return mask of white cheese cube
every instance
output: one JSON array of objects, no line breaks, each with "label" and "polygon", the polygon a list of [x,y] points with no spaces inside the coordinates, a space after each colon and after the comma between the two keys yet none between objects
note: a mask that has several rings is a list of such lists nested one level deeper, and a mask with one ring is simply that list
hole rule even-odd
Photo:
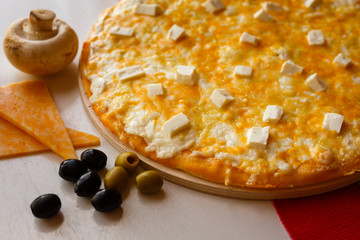
[{"label": "white cheese cube", "polygon": [[253,16],[254,18],[264,22],[271,22],[275,20],[272,15],[268,14],[264,9],[260,9],[260,10],[256,12]]},{"label": "white cheese cube", "polygon": [[210,97],[211,100],[218,108],[222,108],[224,106],[228,103],[234,100],[234,96],[233,98],[225,89],[215,89]]},{"label": "white cheese cube", "polygon": [[239,65],[238,64],[235,68],[233,75],[235,76],[239,76],[250,77],[252,74],[252,68],[250,67]]},{"label": "white cheese cube", "polygon": [[249,147],[260,149],[265,149],[267,144],[267,139],[268,141],[270,127],[263,127],[265,128],[257,127],[252,127],[247,133],[247,144],[251,146]]},{"label": "white cheese cube", "polygon": [[283,112],[283,108],[279,106],[275,105],[268,105],[263,116],[263,121],[266,122],[275,122],[279,121],[282,116]]},{"label": "white cheese cube", "polygon": [[246,32],[245,32],[241,35],[240,39],[240,43],[248,43],[253,45],[257,45],[259,40],[260,40],[259,38],[252,35]]},{"label": "white cheese cube", "polygon": [[342,124],[344,120],[344,116],[341,115],[336,113],[326,113],[325,116],[323,123],[323,129],[331,130],[335,130],[338,134],[340,132],[342,125]]},{"label": "white cheese cube", "polygon": [[134,79],[139,78],[145,75],[145,73],[142,69],[140,65],[133,65],[135,66],[126,67],[119,70],[116,74],[119,81],[122,82],[129,80],[133,80]]},{"label": "white cheese cube", "polygon": [[318,6],[318,5],[322,3],[322,0],[305,0],[304,5],[309,8],[314,8]]},{"label": "white cheese cube", "polygon": [[310,30],[308,33],[307,37],[308,43],[310,46],[315,45],[322,45],[326,42],[325,41],[323,34],[321,30]]},{"label": "white cheese cube", "polygon": [[333,65],[334,64],[341,66],[345,68],[351,63],[351,59],[350,59],[346,57],[341,53],[339,53],[335,58],[333,61]]},{"label": "white cheese cube", "polygon": [[134,32],[133,28],[121,27],[113,27],[112,29],[111,27],[110,34],[123,37],[128,37],[132,36]]},{"label": "white cheese cube", "polygon": [[296,64],[292,61],[291,60],[287,60],[282,66],[281,73],[287,75],[293,75],[297,73],[301,73],[303,69],[302,67]]},{"label": "white cheese cube", "polygon": [[264,2],[262,6],[262,8],[266,11],[282,11],[282,8],[280,4],[272,2]]},{"label": "white cheese cube", "polygon": [[158,4],[141,4],[141,3],[137,5],[135,9],[135,13],[138,14],[150,16],[155,16],[159,15],[162,11],[162,10]]},{"label": "white cheese cube", "polygon": [[185,32],[184,28],[181,27],[175,24],[170,28],[170,29],[168,33],[168,38],[172,39],[172,40],[176,41],[180,39],[185,36]]},{"label": "white cheese cube", "polygon": [[199,76],[198,75],[194,66],[190,66],[181,65],[177,66],[177,72],[176,81],[180,83],[189,85],[193,85],[197,84]]},{"label": "white cheese cube", "polygon": [[162,84],[160,83],[156,83],[158,84],[151,84],[147,85],[148,93],[149,96],[153,96],[162,95],[164,94],[164,90]]},{"label": "white cheese cube", "polygon": [[316,73],[315,73],[311,75],[306,79],[306,82],[311,89],[316,92],[323,91],[325,90],[327,86],[325,82],[320,79]]},{"label": "white cheese cube", "polygon": [[210,13],[216,13],[220,11],[225,9],[225,5],[223,4],[221,0],[208,0],[202,4],[203,8],[204,6],[206,10]]},{"label": "white cheese cube", "polygon": [[185,115],[182,113],[179,114],[172,117],[163,124],[162,129],[166,131],[169,135],[171,137],[172,137],[179,132],[189,127],[190,126],[190,122],[186,115]]}]

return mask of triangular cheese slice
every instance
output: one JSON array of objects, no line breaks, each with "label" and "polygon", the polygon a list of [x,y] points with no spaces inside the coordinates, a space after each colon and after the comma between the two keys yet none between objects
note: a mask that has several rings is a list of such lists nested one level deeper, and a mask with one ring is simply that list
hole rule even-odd
[{"label": "triangular cheese slice", "polygon": [[[12,124],[0,118],[0,158],[10,157],[40,152],[50,150],[50,149],[26,133]],[[67,128],[70,138],[75,148],[87,147],[96,146],[100,144],[100,139],[96,136],[78,131],[73,129]]]},{"label": "triangular cheese slice", "polygon": [[76,154],[64,124],[47,87],[45,82],[37,80],[38,81],[27,81],[15,83],[0,87],[0,116],[11,123],[23,130],[49,148],[64,159],[77,158]]},{"label": "triangular cheese slice", "polygon": [[77,148],[81,148],[100,145],[100,139],[97,137],[93,135],[87,133],[81,132],[77,130],[69,128],[67,128],[69,135],[74,147]]}]

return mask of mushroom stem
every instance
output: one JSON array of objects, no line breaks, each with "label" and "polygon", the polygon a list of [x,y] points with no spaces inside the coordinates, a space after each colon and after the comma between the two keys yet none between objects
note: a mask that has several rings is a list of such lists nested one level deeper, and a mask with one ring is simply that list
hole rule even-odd
[{"label": "mushroom stem", "polygon": [[53,29],[53,20],[55,19],[56,15],[55,13],[50,10],[42,9],[38,9],[36,10],[32,10],[30,13],[29,20],[31,28],[34,31],[52,31]]},{"label": "mushroom stem", "polygon": [[53,23],[56,16],[55,13],[50,10],[42,9],[38,9],[36,10],[32,10],[29,17],[28,21],[25,21],[23,25],[23,30],[26,35],[24,36],[26,39],[33,40],[43,40],[51,38],[57,35],[58,31],[59,30],[55,27]]}]

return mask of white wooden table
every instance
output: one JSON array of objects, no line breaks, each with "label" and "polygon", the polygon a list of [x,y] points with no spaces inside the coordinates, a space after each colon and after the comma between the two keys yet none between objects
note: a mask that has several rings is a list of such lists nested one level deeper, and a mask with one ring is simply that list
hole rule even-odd
[{"label": "white wooden table", "polygon": [[[163,187],[163,192],[153,196],[143,196],[137,192],[133,181],[123,195],[124,200],[122,208],[109,214],[98,213],[92,207],[89,199],[77,197],[73,191],[73,184],[63,181],[57,174],[61,159],[52,152],[29,156],[0,160],[0,239],[125,239],[273,239],[280,240],[289,238],[275,211],[271,201],[256,201],[225,198],[193,191],[166,181]],[[3,39],[6,28],[18,18],[27,17],[31,9],[44,8],[50,9],[57,13],[57,17],[71,25],[77,33],[81,45],[102,10],[116,3],[116,0],[0,0],[0,35]],[[84,110],[79,94],[77,82],[77,65],[79,57],[80,47],[76,60],[66,70],[55,76],[42,78],[46,80],[66,126],[100,136],[102,142],[100,147],[108,156],[107,169],[111,168],[118,153],[97,131],[88,118]],[[44,193],[56,193],[62,200],[61,213],[49,220],[40,220],[33,217],[29,206],[33,199]],[[36,77],[22,73],[9,64],[2,50],[0,50],[0,85],[25,80],[36,79]],[[76,154],[81,155],[82,150],[78,150]]]}]

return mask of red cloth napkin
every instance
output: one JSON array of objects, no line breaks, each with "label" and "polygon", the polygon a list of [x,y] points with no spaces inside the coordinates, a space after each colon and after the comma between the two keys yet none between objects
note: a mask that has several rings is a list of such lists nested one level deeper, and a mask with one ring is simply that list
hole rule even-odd
[{"label": "red cloth napkin", "polygon": [[360,240],[360,188],[356,183],[349,186],[329,193],[316,196],[296,199],[278,200],[273,200],[273,204],[282,222],[292,239],[297,240],[307,239],[305,240],[314,239],[319,240],[323,239],[330,240],[334,239],[338,240],[343,239],[349,240],[353,239]]}]

